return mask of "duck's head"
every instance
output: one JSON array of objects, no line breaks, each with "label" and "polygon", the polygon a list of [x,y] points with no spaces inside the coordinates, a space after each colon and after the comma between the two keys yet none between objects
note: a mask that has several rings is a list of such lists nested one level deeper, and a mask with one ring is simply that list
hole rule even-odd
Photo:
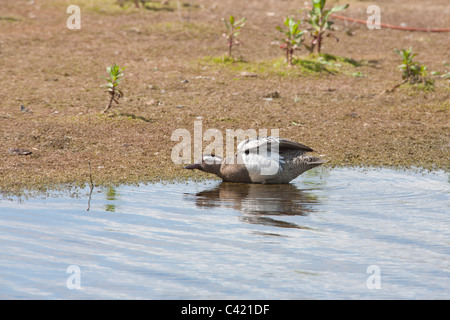
[{"label": "duck's head", "polygon": [[212,173],[218,175],[220,175],[220,169],[222,162],[222,158],[217,156],[211,155],[204,155],[202,159],[197,161],[193,164],[185,166],[184,169],[197,169],[208,173]]}]

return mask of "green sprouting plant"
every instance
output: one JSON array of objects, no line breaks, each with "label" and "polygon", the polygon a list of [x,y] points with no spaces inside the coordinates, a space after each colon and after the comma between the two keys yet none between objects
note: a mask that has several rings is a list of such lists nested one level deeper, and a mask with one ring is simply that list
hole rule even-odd
[{"label": "green sprouting plant", "polygon": [[[125,1],[126,0],[117,0],[117,1],[121,7],[122,6],[123,6]],[[135,4],[136,8],[139,8],[139,0],[133,0]],[[147,1],[143,0],[140,0],[140,3],[141,1],[143,7],[145,6],[145,2]]]},{"label": "green sprouting plant", "polygon": [[[445,79],[450,81],[450,71],[445,71],[445,73],[437,72],[439,71],[435,71],[431,73],[431,74],[435,76],[439,76],[440,78]],[[449,63],[445,63],[444,64],[446,67],[450,67],[450,64]]]},{"label": "green sprouting plant", "polygon": [[418,84],[420,83],[424,85],[424,90],[430,91],[434,89],[434,83],[433,79],[427,78],[427,67],[412,60],[418,55],[412,53],[412,46],[408,49],[401,49],[403,50],[394,49],[395,52],[401,56],[402,60],[402,64],[397,67],[402,71],[402,78],[403,80],[401,84],[408,82],[411,84]]},{"label": "green sprouting plant", "polygon": [[402,70],[402,79],[410,82],[411,83],[415,83],[420,82],[420,78],[425,76],[426,72],[426,66],[419,65],[417,62],[413,61],[413,58],[418,55],[412,53],[412,46],[408,49],[404,49],[398,50],[399,49],[394,49],[395,52],[401,56],[402,60],[402,64],[397,67]]},{"label": "green sprouting plant", "polygon": [[[445,79],[450,80],[450,71],[445,71],[447,72],[443,74],[442,73],[441,78]],[[445,65],[448,67],[450,67],[450,64],[446,63]]]},{"label": "green sprouting plant", "polygon": [[232,54],[232,49],[233,45],[238,45],[239,43],[235,38],[240,34],[239,30],[244,26],[247,19],[245,17],[237,21],[235,19],[233,15],[232,14],[227,22],[227,20],[223,18],[224,23],[227,29],[227,33],[222,34],[227,40],[228,50],[228,54],[231,58]]},{"label": "green sprouting plant", "polygon": [[[327,30],[332,30],[331,27],[334,22],[329,20],[331,14],[346,9],[349,5],[336,6],[330,9],[326,10],[325,8],[326,0],[312,0],[312,10],[308,14],[308,18],[307,22],[309,23],[311,27],[308,31],[312,38],[311,44],[308,46],[304,45],[310,50],[311,54],[317,46],[317,52],[320,53],[323,42],[323,38]],[[338,42],[338,39],[331,32],[327,32],[327,36],[334,36]]]},{"label": "green sprouting plant", "polygon": [[118,105],[120,97],[123,97],[123,92],[117,88],[121,81],[124,75],[123,71],[127,67],[121,68],[116,64],[107,67],[107,71],[109,75],[109,78],[103,77],[108,83],[103,87],[107,87],[107,91],[110,95],[110,101],[106,107],[103,111],[104,114],[109,110],[114,102]]},{"label": "green sprouting plant", "polygon": [[[445,79],[450,80],[450,71],[446,71],[446,73],[442,75],[440,76]],[[450,67],[450,63],[444,63],[445,66]]]},{"label": "green sprouting plant", "polygon": [[296,21],[291,17],[285,18],[284,25],[287,27],[284,29],[278,26],[276,27],[285,37],[281,39],[276,38],[276,40],[280,41],[283,43],[281,47],[286,53],[286,62],[289,66],[293,66],[292,65],[293,54],[296,49],[298,49],[303,42],[303,37],[304,31],[300,29],[301,20]]}]

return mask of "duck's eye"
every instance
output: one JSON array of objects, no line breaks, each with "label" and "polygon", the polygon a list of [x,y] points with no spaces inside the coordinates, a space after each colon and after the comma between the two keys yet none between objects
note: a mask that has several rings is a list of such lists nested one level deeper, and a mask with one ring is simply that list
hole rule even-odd
[{"label": "duck's eye", "polygon": [[245,149],[245,154],[248,155],[249,153],[249,149],[247,149],[246,151]]}]

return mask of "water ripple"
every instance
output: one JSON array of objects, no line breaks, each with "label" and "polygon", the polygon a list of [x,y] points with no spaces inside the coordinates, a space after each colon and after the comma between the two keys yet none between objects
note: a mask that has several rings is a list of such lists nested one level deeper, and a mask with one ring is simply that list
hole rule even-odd
[{"label": "water ripple", "polygon": [[[373,170],[327,169],[323,168],[308,172],[289,185],[253,185],[212,182],[176,184],[153,184],[136,187],[107,188],[93,194],[90,211],[86,212],[88,190],[84,190],[79,198],[60,193],[48,198],[34,198],[17,201],[0,200],[0,244],[2,248],[0,263],[0,298],[87,299],[297,299],[308,298],[449,299],[450,248],[449,177],[441,172],[428,174],[382,169]],[[81,289],[68,290],[66,268],[75,264],[81,269]],[[372,264],[381,269],[381,290],[372,290],[367,287],[367,268]]]}]

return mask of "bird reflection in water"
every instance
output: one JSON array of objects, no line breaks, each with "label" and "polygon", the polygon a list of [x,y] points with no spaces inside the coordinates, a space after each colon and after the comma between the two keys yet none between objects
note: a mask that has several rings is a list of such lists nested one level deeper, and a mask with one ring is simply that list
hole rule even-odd
[{"label": "bird reflection in water", "polygon": [[306,216],[314,211],[314,204],[319,203],[318,197],[308,192],[302,191],[292,184],[244,184],[238,183],[222,182],[216,187],[195,194],[195,203],[198,208],[212,208],[223,207],[230,208],[242,212],[241,220],[248,223],[288,228],[310,229],[307,227],[300,226],[294,223],[282,220],[282,216]]}]

